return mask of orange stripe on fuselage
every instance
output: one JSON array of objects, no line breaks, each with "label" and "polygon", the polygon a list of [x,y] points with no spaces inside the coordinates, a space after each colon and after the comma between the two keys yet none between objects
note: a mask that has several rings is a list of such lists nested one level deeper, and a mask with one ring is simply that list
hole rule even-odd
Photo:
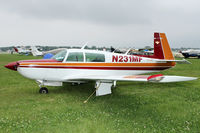
[{"label": "orange stripe on fuselage", "polygon": [[25,62],[27,63],[20,63],[20,65],[34,65],[49,66],[98,66],[96,67],[101,66],[112,66],[116,67],[114,66],[123,67],[125,66],[128,67],[141,66],[142,67],[163,66],[168,66],[170,67],[175,66],[175,62],[161,63],[58,63],[60,62],[52,63],[53,62],[47,63],[37,62],[33,63],[35,62],[29,62],[31,63]]}]

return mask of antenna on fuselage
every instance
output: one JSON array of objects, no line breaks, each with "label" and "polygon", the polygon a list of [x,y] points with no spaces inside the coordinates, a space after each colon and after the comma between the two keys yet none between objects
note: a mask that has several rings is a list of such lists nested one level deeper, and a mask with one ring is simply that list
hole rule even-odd
[{"label": "antenna on fuselage", "polygon": [[86,42],[82,47],[81,49],[83,49],[87,46],[88,42]]},{"label": "antenna on fuselage", "polygon": [[131,49],[130,47],[126,52],[125,55],[127,55]]},{"label": "antenna on fuselage", "polygon": [[118,49],[116,48],[112,51],[112,53],[116,53],[114,52]]}]

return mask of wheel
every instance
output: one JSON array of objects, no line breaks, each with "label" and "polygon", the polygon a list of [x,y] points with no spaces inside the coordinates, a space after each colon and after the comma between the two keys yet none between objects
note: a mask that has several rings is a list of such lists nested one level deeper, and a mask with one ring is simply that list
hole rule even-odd
[{"label": "wheel", "polygon": [[77,85],[74,81],[73,83],[72,81],[71,86],[76,86]]},{"label": "wheel", "polygon": [[72,82],[71,84],[72,86],[76,86],[82,84],[79,82]]},{"label": "wheel", "polygon": [[189,54],[187,53],[183,53],[181,54],[185,57],[183,58],[188,58],[189,56]]},{"label": "wheel", "polygon": [[42,94],[47,94],[48,93],[48,89],[46,87],[42,87],[41,89],[40,87],[39,93]]}]

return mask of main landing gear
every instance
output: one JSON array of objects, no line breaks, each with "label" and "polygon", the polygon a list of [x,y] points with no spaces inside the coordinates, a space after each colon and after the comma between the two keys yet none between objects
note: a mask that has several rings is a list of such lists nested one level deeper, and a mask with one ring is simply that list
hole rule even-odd
[{"label": "main landing gear", "polygon": [[40,94],[48,94],[48,89],[45,87],[41,87],[39,91]]}]

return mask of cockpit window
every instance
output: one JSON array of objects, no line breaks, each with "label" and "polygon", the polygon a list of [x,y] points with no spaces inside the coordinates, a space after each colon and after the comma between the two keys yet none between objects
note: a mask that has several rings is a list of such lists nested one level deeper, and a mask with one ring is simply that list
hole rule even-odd
[{"label": "cockpit window", "polygon": [[65,50],[62,51],[53,56],[52,59],[54,59],[58,61],[61,61],[61,63],[64,59],[66,55],[67,51]]},{"label": "cockpit window", "polygon": [[67,60],[65,61],[70,62],[83,62],[84,58],[83,57],[83,53],[81,52],[70,52],[68,55]]},{"label": "cockpit window", "polygon": [[105,55],[104,54],[94,53],[85,53],[86,58],[86,62],[105,62]]}]

